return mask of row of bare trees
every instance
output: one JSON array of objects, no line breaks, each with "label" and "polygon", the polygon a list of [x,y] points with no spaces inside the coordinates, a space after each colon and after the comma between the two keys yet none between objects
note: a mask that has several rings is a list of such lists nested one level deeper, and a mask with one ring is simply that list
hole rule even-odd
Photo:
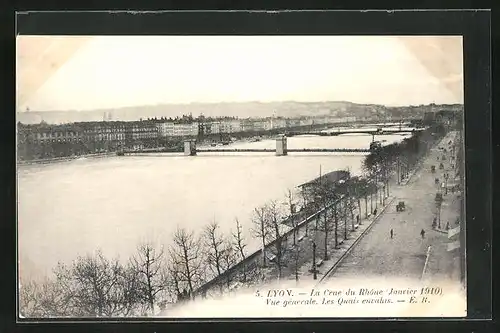
[{"label": "row of bare trees", "polygon": [[[330,255],[330,240],[333,236],[335,240],[334,247],[338,248],[340,236],[347,240],[349,232],[355,230],[355,224],[361,223],[361,200],[364,199],[365,205],[364,209],[366,217],[368,216],[368,198],[372,197],[372,207],[370,211],[373,211],[373,196],[379,194],[377,184],[369,178],[349,177],[345,182],[333,182],[320,177],[317,181],[309,184],[308,190],[300,193],[303,198],[297,198],[295,193],[288,191],[284,203],[273,201],[254,210],[252,220],[253,224],[252,235],[260,240],[262,250],[262,266],[267,268],[270,264],[276,267],[278,279],[282,278],[285,268],[290,267],[297,281],[299,277],[299,268],[308,249],[303,248],[297,241],[299,229],[305,231],[305,236],[309,235],[312,224],[314,236],[319,231],[324,236],[323,243],[323,260],[328,260]],[[299,201],[302,201],[302,208],[298,212],[296,208]],[[313,215],[316,217],[306,221],[306,218]],[[304,225],[298,226],[303,221]],[[358,215],[354,214],[357,209]]]},{"label": "row of bare trees", "polygon": [[94,253],[79,257],[70,264],[59,263],[53,271],[53,276],[42,281],[29,280],[21,277],[19,293],[19,307],[21,315],[27,317],[102,317],[149,315],[156,313],[168,304],[192,298],[197,287],[211,277],[220,275],[236,263],[246,257],[246,243],[240,222],[235,220],[236,227],[234,233],[224,236],[218,224],[213,222],[206,226],[202,233],[198,235],[183,228],[178,228],[173,235],[173,243],[166,249],[147,242],[139,245],[136,252],[127,260],[107,259],[99,249]]},{"label": "row of bare trees", "polygon": [[430,148],[434,142],[436,142],[445,135],[446,131],[443,126],[439,124],[435,124],[422,131],[416,132],[410,137],[404,139],[400,142],[387,145],[374,149],[370,154],[366,156],[363,162],[363,168],[368,178],[372,179],[377,183],[382,183],[385,193],[382,197],[390,195],[389,182],[395,172],[397,176],[398,183],[403,179],[408,177],[410,170],[415,168],[418,162]]}]

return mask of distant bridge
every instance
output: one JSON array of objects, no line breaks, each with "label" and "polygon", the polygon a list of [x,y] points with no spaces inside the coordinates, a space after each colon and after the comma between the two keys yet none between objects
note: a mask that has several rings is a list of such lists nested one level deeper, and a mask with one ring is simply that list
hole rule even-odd
[{"label": "distant bridge", "polygon": [[318,148],[288,149],[287,146],[287,136],[302,135],[331,136],[335,136],[343,134],[370,134],[374,138],[375,135],[380,135],[398,133],[411,133],[422,130],[420,129],[384,129],[379,128],[376,130],[347,130],[328,132],[291,132],[276,138],[276,149],[262,149],[252,148],[248,149],[228,148],[196,148],[196,140],[188,140],[184,142],[184,149],[154,149],[139,151],[123,151],[121,154],[125,155],[141,153],[183,153],[187,156],[195,156],[198,152],[203,153],[247,153],[274,152],[278,156],[283,156],[288,154],[288,152],[293,152],[312,153],[316,152],[331,153],[366,153],[371,151],[367,148],[363,149],[355,148]]},{"label": "distant bridge", "polygon": [[354,129],[350,130],[343,130],[327,132],[302,132],[298,131],[286,133],[288,137],[299,135],[305,135],[328,136],[336,136],[346,134],[359,134],[380,135],[388,135],[398,133],[412,133],[417,131],[421,131],[423,129],[387,129],[381,130],[383,129],[372,130],[366,129],[368,130],[357,130]]}]

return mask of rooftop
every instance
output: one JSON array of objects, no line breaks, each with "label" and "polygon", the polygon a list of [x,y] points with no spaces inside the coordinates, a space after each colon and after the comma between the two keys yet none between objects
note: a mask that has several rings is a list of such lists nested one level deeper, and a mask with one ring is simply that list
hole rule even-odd
[{"label": "rooftop", "polygon": [[341,181],[345,181],[346,179],[350,178],[350,172],[345,170],[336,170],[338,171],[333,171],[320,176],[315,179],[297,186],[300,187],[306,187],[315,184],[319,182],[328,182],[337,183]]}]

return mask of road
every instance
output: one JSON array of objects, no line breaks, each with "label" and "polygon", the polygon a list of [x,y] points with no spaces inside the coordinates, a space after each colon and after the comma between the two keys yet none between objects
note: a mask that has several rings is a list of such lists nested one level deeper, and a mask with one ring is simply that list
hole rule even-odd
[{"label": "road", "polygon": [[[432,230],[432,222],[437,210],[435,204],[434,198],[439,189],[434,180],[443,177],[444,171],[438,168],[440,162],[436,157],[444,155],[436,146],[429,153],[418,170],[407,185],[393,186],[391,194],[396,198],[390,207],[386,210],[366,236],[352,250],[330,277],[371,276],[421,278],[426,258],[428,246],[447,243],[447,235],[443,232]],[[448,146],[448,141],[454,137],[455,133],[449,133],[441,142],[439,146]],[[405,212],[396,212],[396,206],[399,201],[404,201],[406,208]],[[431,165],[436,165],[436,174],[430,173]],[[422,239],[420,233],[423,228],[426,236]],[[391,240],[390,233],[391,228],[394,232],[394,236]],[[451,167],[449,162],[444,162],[447,168]]]}]

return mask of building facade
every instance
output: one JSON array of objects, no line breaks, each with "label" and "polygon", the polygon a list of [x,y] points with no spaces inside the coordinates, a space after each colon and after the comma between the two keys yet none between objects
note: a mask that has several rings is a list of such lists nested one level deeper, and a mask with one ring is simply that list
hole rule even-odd
[{"label": "building facade", "polygon": [[157,126],[154,121],[135,121],[133,122],[127,122],[125,128],[125,147],[135,149],[141,149],[159,147],[159,131]]},{"label": "building facade", "polygon": [[199,132],[199,123],[195,122],[187,123],[181,123],[166,122],[162,123],[157,123],[156,125],[158,128],[158,137],[194,137],[198,136]]}]

